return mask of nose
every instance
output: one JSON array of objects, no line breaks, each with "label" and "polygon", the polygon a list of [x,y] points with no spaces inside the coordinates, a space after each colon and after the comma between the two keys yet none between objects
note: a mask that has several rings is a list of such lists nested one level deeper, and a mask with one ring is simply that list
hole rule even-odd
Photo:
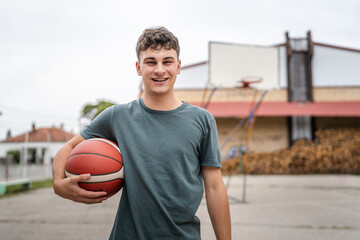
[{"label": "nose", "polygon": [[158,63],[156,66],[155,71],[154,70],[155,74],[160,75],[164,74],[165,72],[165,71],[164,67],[162,63]]}]

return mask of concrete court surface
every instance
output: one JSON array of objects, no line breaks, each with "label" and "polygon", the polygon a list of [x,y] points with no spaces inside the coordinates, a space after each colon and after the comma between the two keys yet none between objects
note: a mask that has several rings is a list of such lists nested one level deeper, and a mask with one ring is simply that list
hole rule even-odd
[{"label": "concrete court surface", "polygon": [[[246,203],[242,203],[235,200],[242,200],[242,192],[243,176],[224,177],[224,182],[229,184],[230,207],[232,222],[232,238],[242,240],[280,240],[284,239],[303,240],[309,239],[346,240],[360,239],[360,176],[346,175],[302,175],[300,176],[247,176]],[[55,195],[50,187],[0,199],[0,240],[40,240],[81,239],[92,240],[107,239],[111,229],[120,196],[120,192],[100,205],[84,205],[63,199]],[[205,201],[203,200],[197,214],[201,221],[202,239],[207,240],[215,239],[210,220],[207,213]]]}]

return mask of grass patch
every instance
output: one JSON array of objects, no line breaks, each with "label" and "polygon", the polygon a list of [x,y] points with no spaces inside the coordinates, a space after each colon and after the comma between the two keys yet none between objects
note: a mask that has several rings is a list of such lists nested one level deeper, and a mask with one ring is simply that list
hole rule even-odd
[{"label": "grass patch", "polygon": [[30,190],[33,190],[41,188],[51,187],[53,186],[53,182],[52,179],[48,179],[46,180],[36,181],[32,182]]},{"label": "grass patch", "polygon": [[52,187],[53,183],[52,179],[47,179],[45,180],[41,180],[33,181],[32,180],[30,189],[24,189],[20,184],[18,185],[8,186],[5,194],[4,195],[0,195],[0,199],[6,197],[14,196],[15,195],[21,192],[27,192],[33,190],[39,189],[41,188]]}]

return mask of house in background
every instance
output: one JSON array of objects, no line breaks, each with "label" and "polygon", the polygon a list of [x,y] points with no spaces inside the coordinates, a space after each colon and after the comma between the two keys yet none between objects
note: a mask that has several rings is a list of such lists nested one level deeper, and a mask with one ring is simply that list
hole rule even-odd
[{"label": "house in background", "polygon": [[[21,177],[22,169],[18,170],[15,168],[20,168],[27,165],[26,173],[22,174],[28,177],[32,177],[28,175],[40,175],[43,173],[38,173],[40,170],[35,166],[44,166],[49,169],[45,170],[49,173],[47,175],[51,174],[51,164],[58,150],[69,140],[74,136],[74,134],[64,131],[62,127],[38,128],[37,129],[34,123],[30,131],[14,137],[9,137],[3,141],[0,142],[0,158],[5,159],[8,151],[20,151],[20,166],[11,166],[12,170],[13,178]],[[0,172],[1,177],[4,173]],[[35,172],[32,174],[31,171]]]},{"label": "house in background", "polygon": [[[313,42],[309,31],[305,38],[292,38],[286,33],[285,43],[269,47],[227,43],[209,42],[209,60],[182,67],[175,86],[175,93],[178,98],[191,104],[201,106],[205,104],[217,121],[220,145],[228,141],[222,152],[223,157],[238,151],[244,142],[245,130],[234,130],[243,118],[247,117],[254,103],[260,104],[256,114],[256,119],[249,146],[250,151],[261,152],[268,152],[287,148],[298,139],[315,139],[314,133],[319,128],[349,128],[360,127],[360,50]],[[264,98],[259,102],[262,94]]]}]

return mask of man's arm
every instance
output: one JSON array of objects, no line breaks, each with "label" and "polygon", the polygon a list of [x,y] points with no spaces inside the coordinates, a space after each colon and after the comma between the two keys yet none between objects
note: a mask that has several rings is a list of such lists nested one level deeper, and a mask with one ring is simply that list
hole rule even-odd
[{"label": "man's arm", "polygon": [[217,240],[227,240],[231,239],[231,222],[230,217],[229,204],[227,195],[225,187],[223,181],[220,168],[210,167],[202,167],[202,172],[204,181],[207,206],[210,217],[215,233]]},{"label": "man's arm", "polygon": [[78,186],[78,182],[89,178],[91,174],[86,174],[65,178],[65,167],[66,161],[71,151],[80,143],[85,140],[80,134],[77,134],[59,150],[55,157],[52,168],[53,170],[53,184],[54,192],[60,196],[64,198],[69,199],[74,201],[88,204],[99,203],[106,200],[105,192],[94,192],[85,190]]}]

